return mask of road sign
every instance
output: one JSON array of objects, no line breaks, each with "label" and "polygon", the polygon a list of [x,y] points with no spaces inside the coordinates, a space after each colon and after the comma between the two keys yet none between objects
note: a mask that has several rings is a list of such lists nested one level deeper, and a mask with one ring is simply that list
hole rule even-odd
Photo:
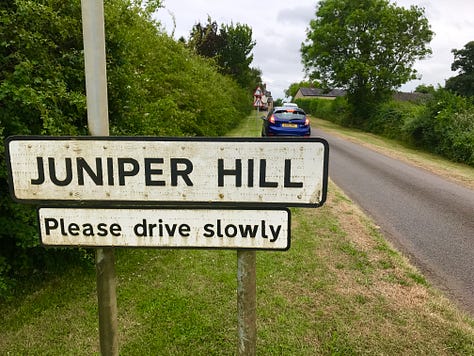
[{"label": "road sign", "polygon": [[221,209],[217,210],[203,209],[133,209],[119,208],[115,209],[103,208],[48,208],[38,209],[41,240],[44,245],[65,246],[122,247],[200,248],[239,249],[258,249],[287,250],[290,246],[290,213],[288,209],[276,210]]},{"label": "road sign", "polygon": [[240,206],[258,205],[263,206],[305,206],[316,207],[322,205],[326,198],[328,174],[328,145],[325,140],[317,138],[168,138],[144,137],[26,137],[8,137],[6,146],[11,190],[14,198],[22,202],[60,202],[71,205],[102,202],[141,205],[148,204],[187,205],[206,204]]},{"label": "road sign", "polygon": [[254,93],[255,98],[256,97],[258,97],[262,96],[262,91],[260,87],[257,87]]},{"label": "road sign", "polygon": [[253,105],[255,107],[259,107],[263,106],[263,103],[261,98],[256,97],[256,98]]}]

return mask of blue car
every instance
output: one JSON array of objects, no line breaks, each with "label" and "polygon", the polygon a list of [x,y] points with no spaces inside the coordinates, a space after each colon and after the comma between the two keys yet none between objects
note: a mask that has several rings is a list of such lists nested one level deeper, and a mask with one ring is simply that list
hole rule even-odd
[{"label": "blue car", "polygon": [[263,123],[261,136],[311,136],[311,128],[310,121],[305,112],[301,108],[293,107],[275,107],[267,115],[262,117]]}]

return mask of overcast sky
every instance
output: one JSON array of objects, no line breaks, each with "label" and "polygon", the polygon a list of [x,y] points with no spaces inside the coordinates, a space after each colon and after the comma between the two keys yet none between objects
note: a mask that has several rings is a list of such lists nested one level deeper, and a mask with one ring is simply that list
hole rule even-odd
[{"label": "overcast sky", "polygon": [[[159,10],[158,17],[168,33],[177,39],[182,36],[187,39],[194,24],[199,23],[206,24],[208,16],[219,24],[245,24],[251,27],[256,44],[253,50],[254,59],[251,66],[261,69],[263,79],[274,98],[284,98],[284,91],[292,83],[303,80],[304,76],[300,53],[301,44],[305,39],[310,20],[314,18],[317,0],[299,0],[295,1],[281,0],[241,0],[237,1],[225,0],[163,0],[165,8]],[[402,91],[412,91],[420,84],[444,85],[447,78],[457,74],[450,70],[454,57],[450,50],[463,48],[465,44],[474,39],[474,0],[396,0],[397,5],[407,7],[415,5],[425,8],[425,13],[435,34],[430,45],[433,52],[430,58],[417,62],[415,66],[422,78],[403,85]],[[175,18],[176,27],[172,24]]]}]

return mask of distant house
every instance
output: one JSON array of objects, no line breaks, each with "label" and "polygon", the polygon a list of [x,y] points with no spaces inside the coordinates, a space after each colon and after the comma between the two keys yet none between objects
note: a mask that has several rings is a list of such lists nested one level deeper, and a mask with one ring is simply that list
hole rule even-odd
[{"label": "distant house", "polygon": [[334,100],[337,97],[343,96],[345,95],[345,91],[340,89],[333,89],[329,91],[318,88],[300,87],[302,88],[299,88],[293,99],[293,100],[301,98],[314,98]]},{"label": "distant house", "polygon": [[265,89],[264,92],[265,102],[265,110],[271,110],[273,107],[273,98],[271,93],[272,92]]},{"label": "distant house", "polygon": [[[333,89],[329,91],[318,88],[305,88],[301,87],[303,88],[299,88],[293,100],[301,98],[311,98],[326,99],[333,100],[338,97],[343,96],[346,94],[345,90],[339,89]],[[397,101],[406,101],[413,102],[417,103],[425,101],[431,97],[431,95],[422,93],[414,92],[394,92],[393,99]]]}]

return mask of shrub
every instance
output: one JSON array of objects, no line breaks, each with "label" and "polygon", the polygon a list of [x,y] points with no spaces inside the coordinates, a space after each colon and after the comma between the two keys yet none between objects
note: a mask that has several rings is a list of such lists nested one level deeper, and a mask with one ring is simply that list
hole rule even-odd
[{"label": "shrub", "polygon": [[349,113],[348,106],[346,98],[342,97],[339,97],[334,100],[313,98],[309,99],[296,99],[295,102],[309,114],[329,121],[335,122],[339,124],[344,124],[348,122]]},{"label": "shrub", "polygon": [[437,117],[437,124],[435,130],[442,136],[436,151],[454,161],[466,163],[474,166],[474,108],[457,111],[457,112],[441,111]]},{"label": "shrub", "polygon": [[434,95],[432,99],[428,101],[424,109],[420,111],[418,115],[406,121],[402,130],[409,139],[416,144],[428,150],[444,156],[454,161],[474,165],[473,157],[474,153],[474,104],[471,99],[459,96],[442,89],[440,89]]},{"label": "shrub", "polygon": [[334,117],[334,121],[342,125],[347,125],[350,121],[350,117],[351,117],[349,105],[346,97],[338,97],[333,101],[332,105],[332,109]]},{"label": "shrub", "polygon": [[376,109],[374,115],[367,120],[365,129],[373,133],[385,136],[389,138],[393,138],[401,140],[405,140],[405,132],[403,131],[406,122],[411,120],[418,115],[423,106],[418,105],[410,102],[405,102],[392,100],[382,104]]},{"label": "shrub", "polygon": [[313,99],[306,99],[301,98],[303,99],[295,99],[294,102],[307,113],[310,114],[314,111],[311,108],[312,103],[316,101]]}]

